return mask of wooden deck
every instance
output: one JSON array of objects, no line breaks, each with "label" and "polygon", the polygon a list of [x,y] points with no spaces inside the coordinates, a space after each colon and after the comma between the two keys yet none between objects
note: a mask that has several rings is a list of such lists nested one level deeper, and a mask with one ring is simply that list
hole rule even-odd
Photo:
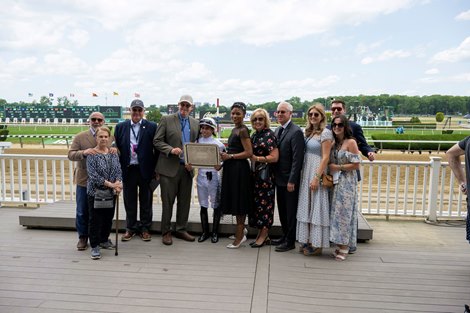
[{"label": "wooden deck", "polygon": [[253,249],[246,245],[236,251],[224,248],[230,241],[224,237],[218,244],[204,243],[190,243],[175,239],[173,246],[164,246],[157,234],[151,242],[144,242],[137,238],[125,243],[119,242],[119,256],[114,256],[114,251],[104,250],[101,261],[90,260],[90,250],[80,252],[75,250],[76,232],[60,230],[29,229],[18,224],[19,216],[33,213],[31,209],[0,208],[0,313],[21,313],[160,312],[194,313],[203,312],[448,312],[463,312],[464,303],[470,303],[470,245],[465,240],[465,227],[438,227],[415,220],[400,220],[368,219],[374,230],[374,239],[358,245],[358,252],[343,262],[334,261],[326,250],[322,257],[306,257],[293,250],[285,253],[276,253],[272,247]]}]

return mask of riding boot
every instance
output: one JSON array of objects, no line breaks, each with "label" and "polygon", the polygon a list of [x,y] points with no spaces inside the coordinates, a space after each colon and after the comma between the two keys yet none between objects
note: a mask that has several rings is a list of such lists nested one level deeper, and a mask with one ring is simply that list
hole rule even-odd
[{"label": "riding boot", "polygon": [[208,219],[208,215],[207,208],[201,206],[200,215],[201,220],[202,232],[201,236],[198,238],[198,242],[202,242],[206,240],[210,237],[209,224]]},{"label": "riding boot", "polygon": [[219,240],[218,235],[218,231],[221,217],[219,209],[214,209],[213,220],[213,224],[211,242],[213,243],[217,243]]}]

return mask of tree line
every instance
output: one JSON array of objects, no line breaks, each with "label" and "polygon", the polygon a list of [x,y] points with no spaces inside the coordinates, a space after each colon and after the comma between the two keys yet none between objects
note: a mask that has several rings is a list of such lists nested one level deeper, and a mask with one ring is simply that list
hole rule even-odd
[{"label": "tree line", "polygon": [[[464,96],[437,95],[423,96],[417,96],[395,95],[382,94],[380,95],[337,96],[334,95],[323,98],[315,98],[311,100],[303,100],[299,97],[293,97],[285,100],[293,105],[294,110],[306,111],[313,103],[322,103],[328,110],[331,99],[339,98],[345,101],[348,107],[350,113],[360,107],[368,107],[372,112],[380,115],[384,115],[386,111],[391,112],[395,115],[434,115],[439,112],[443,112],[446,115],[454,115],[470,113],[470,96]],[[32,105],[54,105],[49,97],[43,96],[38,102],[34,101],[30,102],[17,102],[9,103],[4,99],[0,99],[0,107],[19,105],[25,106]],[[247,110],[253,110],[260,107],[269,110],[276,110],[279,101],[272,101],[261,103],[247,103]],[[56,106],[74,106],[79,105],[77,100],[71,100],[66,97],[58,97]],[[197,111],[215,111],[215,105],[206,103],[197,108]],[[160,112],[167,113],[167,104],[149,104],[149,107],[158,108]],[[227,103],[219,107],[219,112],[227,112],[231,104]]]}]

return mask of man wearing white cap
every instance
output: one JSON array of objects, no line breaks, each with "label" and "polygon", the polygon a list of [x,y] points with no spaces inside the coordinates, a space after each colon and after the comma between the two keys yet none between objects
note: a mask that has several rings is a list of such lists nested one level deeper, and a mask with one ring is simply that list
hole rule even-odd
[{"label": "man wearing white cap", "polygon": [[193,98],[189,95],[182,95],[178,103],[178,112],[173,114],[162,117],[153,141],[155,148],[160,151],[160,155],[157,165],[157,171],[160,176],[160,180],[162,204],[162,242],[166,245],[172,245],[171,221],[175,199],[177,199],[176,225],[174,235],[178,238],[188,241],[193,241],[196,239],[186,231],[189,214],[192,186],[192,181],[194,173],[190,166],[185,166],[184,160],[183,149],[184,144],[196,141],[198,137],[199,127],[198,121],[189,115],[193,109]]}]

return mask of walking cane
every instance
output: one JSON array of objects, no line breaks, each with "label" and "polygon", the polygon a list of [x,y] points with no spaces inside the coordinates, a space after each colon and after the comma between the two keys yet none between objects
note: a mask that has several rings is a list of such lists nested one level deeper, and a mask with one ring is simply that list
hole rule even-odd
[{"label": "walking cane", "polygon": [[118,242],[119,224],[119,193],[115,195],[116,211],[115,230],[115,256],[118,256]]}]

